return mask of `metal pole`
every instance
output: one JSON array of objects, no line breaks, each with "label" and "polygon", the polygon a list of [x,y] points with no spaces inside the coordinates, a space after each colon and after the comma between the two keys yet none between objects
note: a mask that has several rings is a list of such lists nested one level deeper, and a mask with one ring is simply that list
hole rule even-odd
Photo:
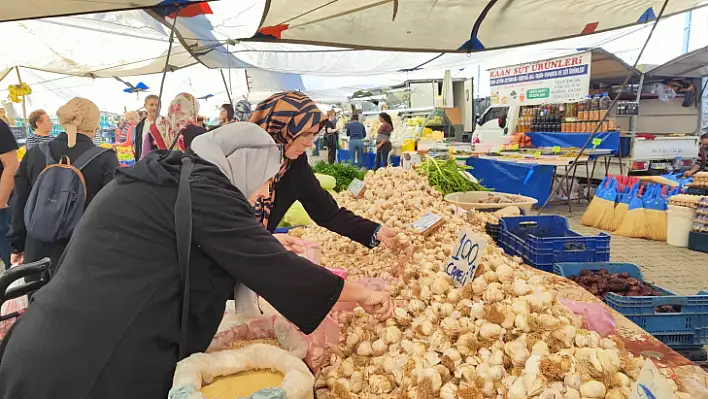
[{"label": "metal pole", "polygon": [[[26,103],[25,96],[23,94],[22,99],[23,121],[23,125],[25,129],[26,134],[29,135],[29,127],[27,121]],[[15,67],[18,80],[18,84],[22,84],[22,81],[20,73],[19,66]]]},{"label": "metal pole", "polygon": [[162,103],[162,97],[167,70],[173,46],[176,24],[179,12],[179,8],[175,16],[172,25],[169,40],[169,45],[162,77],[161,81],[156,114],[156,117],[160,115]]},{"label": "metal pole", "polygon": [[221,76],[225,87],[228,98],[230,104],[234,104],[233,103],[230,92],[229,87],[226,81],[224,73],[222,69],[220,69]]}]

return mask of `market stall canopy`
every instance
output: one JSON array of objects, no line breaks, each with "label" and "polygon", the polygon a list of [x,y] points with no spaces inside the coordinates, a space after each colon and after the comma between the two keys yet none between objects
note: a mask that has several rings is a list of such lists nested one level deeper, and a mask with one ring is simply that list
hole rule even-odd
[{"label": "market stall canopy", "polygon": [[[402,51],[471,52],[512,47],[596,33],[644,23],[655,20],[665,0],[619,0],[599,3],[595,0],[518,0],[501,2],[484,0],[450,1],[428,0],[338,0],[304,0],[294,3],[290,0],[269,0],[260,30],[253,40],[270,40],[282,42],[312,44],[363,49],[395,50]],[[706,0],[672,0],[667,2],[664,17],[707,5]]]},{"label": "market stall canopy", "polygon": [[592,52],[591,69],[590,67],[591,80],[596,81],[600,81],[604,83],[622,83],[626,77],[631,71],[632,76],[640,76],[641,72],[625,62],[619,57],[603,49],[594,49]]},{"label": "market stall canopy", "polygon": [[648,75],[659,77],[702,78],[708,76],[708,47],[704,47],[685,54],[652,69],[647,72]]},{"label": "market stall canopy", "polygon": [[122,0],[100,1],[54,0],[49,1],[45,0],[23,0],[3,7],[2,16],[0,16],[0,22],[73,15],[115,11],[151,8],[156,7],[161,12],[172,13],[177,3],[183,7],[193,6],[200,7],[200,4],[211,0]]}]

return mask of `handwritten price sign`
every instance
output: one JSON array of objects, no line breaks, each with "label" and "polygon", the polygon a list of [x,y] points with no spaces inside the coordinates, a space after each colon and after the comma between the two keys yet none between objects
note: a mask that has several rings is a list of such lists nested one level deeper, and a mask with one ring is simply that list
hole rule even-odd
[{"label": "handwritten price sign", "polygon": [[348,187],[348,190],[352,193],[353,197],[358,199],[362,197],[365,192],[366,187],[365,186],[364,182],[355,178],[352,181]]},{"label": "handwritten price sign", "polygon": [[651,359],[646,359],[645,363],[640,373],[636,383],[634,384],[630,395],[630,399],[676,399],[676,397],[664,378],[654,364]]},{"label": "handwritten price sign", "polygon": [[467,229],[463,229],[460,233],[459,239],[445,267],[445,272],[452,277],[456,286],[463,286],[473,279],[475,275],[481,260],[481,255],[486,247],[486,239],[482,236],[476,235]]}]

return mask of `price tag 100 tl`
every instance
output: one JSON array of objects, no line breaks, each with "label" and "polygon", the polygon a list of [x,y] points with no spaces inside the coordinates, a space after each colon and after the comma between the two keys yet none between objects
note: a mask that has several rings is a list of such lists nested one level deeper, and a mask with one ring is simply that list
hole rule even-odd
[{"label": "price tag 100 tl", "polygon": [[445,266],[445,272],[452,277],[455,285],[461,287],[474,279],[486,245],[486,240],[483,236],[477,235],[467,229],[463,229],[460,233],[458,241],[454,249]]},{"label": "price tag 100 tl", "polygon": [[362,197],[365,191],[365,186],[364,182],[356,178],[352,180],[352,181],[348,187],[348,189],[352,194],[357,199]]},{"label": "price tag 100 tl", "polygon": [[632,385],[630,399],[676,399],[676,397],[666,381],[664,376],[662,376],[652,360],[648,358],[641,370],[636,383]]},{"label": "price tag 100 tl", "polygon": [[540,159],[541,157],[541,151],[536,151],[534,154],[534,158],[536,159]]}]

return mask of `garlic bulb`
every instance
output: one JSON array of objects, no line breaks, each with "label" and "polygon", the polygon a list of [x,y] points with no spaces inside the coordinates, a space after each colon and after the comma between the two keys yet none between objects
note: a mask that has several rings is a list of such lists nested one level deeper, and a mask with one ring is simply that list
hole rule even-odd
[{"label": "garlic bulb", "polygon": [[393,385],[389,379],[383,376],[379,375],[373,375],[368,379],[369,385],[369,390],[374,393],[379,394],[386,394],[390,393],[393,389]]},{"label": "garlic bulb", "polygon": [[497,339],[500,335],[504,333],[503,328],[499,325],[491,323],[485,323],[480,329],[480,334],[483,338],[493,340]]},{"label": "garlic bulb", "polygon": [[441,295],[445,294],[449,290],[450,286],[446,278],[437,277],[433,282],[431,286],[431,289],[434,294]]},{"label": "garlic bulb", "polygon": [[508,395],[508,399],[527,399],[528,397],[526,393],[526,388],[524,387],[524,383],[523,378],[516,378],[513,383],[509,388]]},{"label": "garlic bulb", "polygon": [[471,307],[471,315],[476,319],[483,319],[485,315],[484,303],[478,302],[474,303]]},{"label": "garlic bulb", "polygon": [[473,280],[471,284],[472,289],[475,295],[482,295],[486,289],[487,287],[487,283],[485,279],[480,277]]},{"label": "garlic bulb", "polygon": [[604,398],[606,393],[606,389],[604,385],[600,382],[596,381],[589,381],[585,383],[580,387],[580,393],[583,398],[594,399],[600,399]]},{"label": "garlic bulb", "polygon": [[629,388],[625,387],[616,387],[618,388],[613,388],[608,391],[605,397],[605,399],[627,399],[629,398],[631,394],[631,390]]},{"label": "garlic bulb", "polygon": [[576,389],[568,387],[566,387],[566,391],[564,395],[564,399],[581,399],[580,392]]},{"label": "garlic bulb", "polygon": [[500,290],[492,286],[489,286],[485,291],[483,295],[483,298],[485,302],[492,303],[498,302],[503,300],[504,298],[504,293]]},{"label": "garlic bulb", "polygon": [[369,341],[362,341],[357,348],[357,354],[361,356],[370,356],[373,352],[371,344]]},{"label": "garlic bulb", "polygon": [[500,264],[496,269],[495,272],[495,276],[498,281],[503,282],[507,282],[511,281],[514,277],[514,270],[510,267],[504,264]]},{"label": "garlic bulb", "polygon": [[456,303],[460,300],[461,295],[459,290],[452,288],[447,294],[447,300],[451,303]]},{"label": "garlic bulb", "polygon": [[532,290],[525,280],[519,279],[515,281],[514,282],[512,286],[513,291],[516,296],[523,296],[529,294]]},{"label": "garlic bulb", "polygon": [[396,327],[391,326],[386,328],[384,337],[384,341],[388,344],[392,344],[400,341],[402,337],[401,331]]},{"label": "garlic bulb", "polygon": [[410,325],[412,321],[412,317],[405,309],[397,307],[394,311],[394,317],[398,324],[402,326],[406,326]]},{"label": "garlic bulb", "polygon": [[443,399],[456,399],[457,397],[458,386],[451,382],[447,382],[444,386],[443,385],[440,391],[440,398]]},{"label": "garlic bulb", "polygon": [[355,371],[351,376],[349,380],[350,384],[350,391],[353,393],[357,393],[361,392],[363,385],[363,376],[362,372],[358,371]]},{"label": "garlic bulb", "polygon": [[372,353],[376,356],[380,356],[384,354],[388,348],[387,344],[384,340],[380,339],[375,341],[374,341],[372,345]]},{"label": "garlic bulb", "polygon": [[531,352],[532,355],[539,355],[544,356],[550,354],[550,351],[548,345],[543,341],[537,341],[533,346]]},{"label": "garlic bulb", "polygon": [[418,299],[411,299],[408,303],[408,311],[409,311],[414,314],[417,314],[421,312],[426,309],[426,304],[422,301]]}]

